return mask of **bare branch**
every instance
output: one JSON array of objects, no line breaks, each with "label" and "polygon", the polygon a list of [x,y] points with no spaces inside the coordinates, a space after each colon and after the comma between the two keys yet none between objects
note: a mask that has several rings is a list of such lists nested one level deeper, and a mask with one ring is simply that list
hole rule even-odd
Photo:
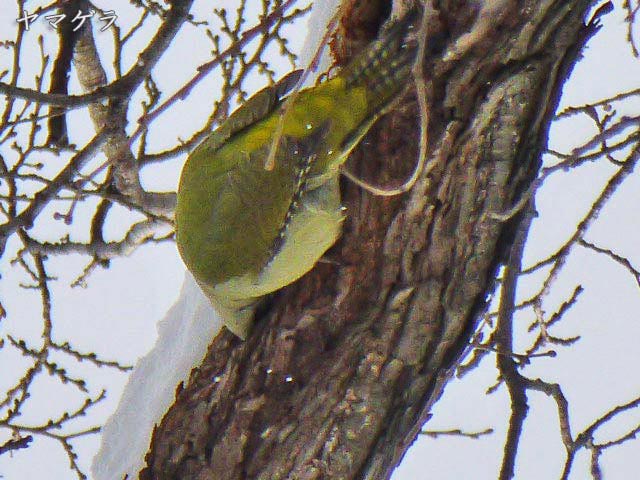
[{"label": "bare branch", "polygon": [[10,84],[0,83],[0,93],[11,97],[24,99],[43,104],[50,104],[69,108],[84,106],[101,101],[106,98],[126,98],[132,94],[150,72],[162,55],[187,17],[193,0],[168,0],[170,7],[160,28],[147,47],[140,53],[138,62],[132,67],[130,71],[119,79],[108,85],[98,88],[90,93],[81,95],[50,94],[26,88],[18,87]]}]

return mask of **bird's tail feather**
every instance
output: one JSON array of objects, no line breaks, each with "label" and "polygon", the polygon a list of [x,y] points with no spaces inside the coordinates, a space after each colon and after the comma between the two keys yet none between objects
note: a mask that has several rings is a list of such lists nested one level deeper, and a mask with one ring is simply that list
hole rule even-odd
[{"label": "bird's tail feather", "polygon": [[414,8],[383,33],[381,37],[373,42],[350,63],[342,73],[346,79],[347,87],[354,87],[366,84],[367,89],[380,100],[380,104],[386,103],[387,98],[395,94],[404,84],[410,73],[417,49],[415,45],[408,43],[406,37],[416,20],[418,11]]}]

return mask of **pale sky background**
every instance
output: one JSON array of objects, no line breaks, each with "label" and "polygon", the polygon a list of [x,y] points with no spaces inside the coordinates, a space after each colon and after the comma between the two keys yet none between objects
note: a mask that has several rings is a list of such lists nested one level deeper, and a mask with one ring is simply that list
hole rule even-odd
[{"label": "pale sky background", "polygon": [[[638,285],[617,265],[589,251],[576,248],[544,308],[553,313],[578,282],[586,288],[581,299],[553,334],[583,337],[574,347],[556,348],[559,357],[538,359],[523,373],[561,383],[570,402],[573,432],[577,432],[615,405],[622,404],[640,395],[640,349],[637,345],[640,334]],[[84,259],[77,256],[54,257],[49,263],[58,280],[52,283],[54,338],[60,342],[69,341],[78,349],[132,365],[152,347],[156,339],[156,324],[178,297],[185,273],[173,242],[140,248],[128,258],[114,260],[108,270],[97,270],[89,277],[89,289],[68,288],[82,270]],[[435,407],[429,430],[457,428],[472,431],[493,427],[495,434],[479,439],[419,437],[394,475],[396,480],[428,479],[494,479],[500,466],[507,414],[508,397],[504,388],[487,397],[484,390],[495,382],[495,356],[488,356],[479,368],[460,381],[452,381]],[[553,175],[536,198],[540,217],[536,219],[524,254],[526,266],[554,251],[568,237],[614,169],[600,161],[573,172]],[[630,55],[620,0],[615,11],[604,19],[605,27],[589,44],[567,87],[560,106],[579,105],[639,86],[640,62]],[[541,394],[530,394],[529,401],[531,407],[517,461],[517,479],[558,479],[564,460],[554,403]],[[640,177],[636,173],[629,178],[589,232],[587,239],[627,257],[640,268]],[[0,339],[9,334],[27,339],[37,346],[41,330],[39,293],[18,288],[19,283],[26,280],[23,272],[7,263],[13,254],[6,254],[0,263],[0,296],[9,316],[0,323]],[[55,441],[37,437],[29,449],[0,457],[0,474],[6,480],[41,479],[65,480],[75,478],[68,468],[66,455]],[[199,85],[189,100],[177,105],[159,119],[149,134],[149,143],[156,152],[174,144],[177,137],[187,138],[208,115],[212,92],[219,84],[213,76]],[[185,25],[157,67],[156,81],[163,92],[170,93],[191,77],[196,66],[209,59],[209,46],[202,32]],[[91,410],[89,415],[66,426],[69,432],[102,423],[114,410],[128,375],[59,358],[71,376],[86,378],[93,397],[106,387],[109,397]],[[83,398],[76,390],[40,375],[20,422],[36,424],[82,404]],[[606,452],[601,460],[606,480],[634,479],[640,469],[639,442],[635,440]],[[555,124],[549,146],[565,153],[595,132],[591,121],[575,118]],[[184,156],[143,172],[144,186],[151,190],[174,189]],[[31,45],[33,63],[23,65],[24,85],[29,87],[38,65],[36,36],[41,33],[54,52],[57,38],[42,19],[34,24],[24,45]],[[13,372],[22,372],[28,362],[7,345],[0,352],[0,390],[14,383]],[[86,111],[77,110],[68,116],[74,143],[83,144],[93,135]],[[640,422],[640,410],[622,416],[596,438],[601,441],[621,435]],[[83,471],[87,472],[100,440],[97,434],[73,442]],[[127,30],[138,18],[128,1],[103,1],[96,4],[116,11],[120,27]],[[156,29],[153,19],[125,51],[125,72]],[[50,240],[67,228],[46,212],[41,215],[34,231]],[[9,0],[0,0],[0,38],[15,28],[15,4]],[[113,239],[119,238],[133,216],[120,208],[110,222]],[[104,63],[110,68],[111,34],[95,32]],[[589,478],[589,459],[582,453],[571,478],[578,480]],[[540,276],[521,284],[517,296],[525,298],[536,289]],[[300,49],[307,30],[302,23],[290,38],[293,49]],[[522,353],[532,340],[521,327],[514,345]],[[79,208],[75,221],[90,217],[95,202]],[[199,1],[194,10],[197,16],[207,16],[208,2]],[[532,320],[531,313],[524,313],[515,324],[524,327]],[[64,164],[64,159],[46,159],[52,171]],[[5,51],[0,49],[0,71],[8,67]],[[0,429],[0,444],[9,438],[10,432]],[[623,107],[638,115],[640,103]],[[282,60],[277,62],[282,73],[291,68]],[[82,239],[83,229],[74,229],[75,239]],[[34,10],[38,3],[27,1],[27,9]],[[76,79],[72,76],[72,90],[79,91]],[[10,159],[13,152],[1,150],[2,155]],[[15,252],[15,240],[7,249]]]}]

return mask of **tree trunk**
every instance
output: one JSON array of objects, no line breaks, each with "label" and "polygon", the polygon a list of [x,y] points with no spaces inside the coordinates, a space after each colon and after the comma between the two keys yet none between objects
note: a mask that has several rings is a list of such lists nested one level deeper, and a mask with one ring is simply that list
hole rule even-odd
[{"label": "tree trunk", "polygon": [[[224,330],[213,342],[202,365],[196,370],[155,432],[142,479],[387,479],[430,415],[430,410],[441,394],[484,309],[500,262],[510,245],[521,215],[517,207],[527,203],[562,87],[586,39],[597,30],[597,25],[584,26],[584,18],[594,0],[499,0],[483,2],[446,0],[429,2],[421,34],[427,39],[425,70],[429,111],[428,165],[410,193],[392,198],[374,197],[343,180],[343,199],[347,215],[341,240],[307,276],[273,296],[259,312],[255,329],[244,343]],[[410,173],[417,156],[420,132],[416,96],[409,96],[395,112],[382,119],[351,158],[350,170],[376,184],[388,184]]]}]

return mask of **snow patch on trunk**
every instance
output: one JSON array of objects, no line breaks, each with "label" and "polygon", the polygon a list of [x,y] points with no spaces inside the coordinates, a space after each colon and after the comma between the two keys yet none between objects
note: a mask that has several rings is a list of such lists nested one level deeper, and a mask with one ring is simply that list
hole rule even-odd
[{"label": "snow patch on trunk", "polygon": [[200,364],[211,341],[222,328],[222,322],[192,277],[187,273],[179,298],[158,325],[158,339],[152,350],[138,361],[125,387],[118,407],[103,428],[100,450],[93,460],[92,471],[94,480],[120,480],[128,473],[129,478],[135,478],[144,465],[144,458],[148,450],[153,429],[160,421],[174,400],[176,386],[181,382],[186,382],[192,369]]}]

